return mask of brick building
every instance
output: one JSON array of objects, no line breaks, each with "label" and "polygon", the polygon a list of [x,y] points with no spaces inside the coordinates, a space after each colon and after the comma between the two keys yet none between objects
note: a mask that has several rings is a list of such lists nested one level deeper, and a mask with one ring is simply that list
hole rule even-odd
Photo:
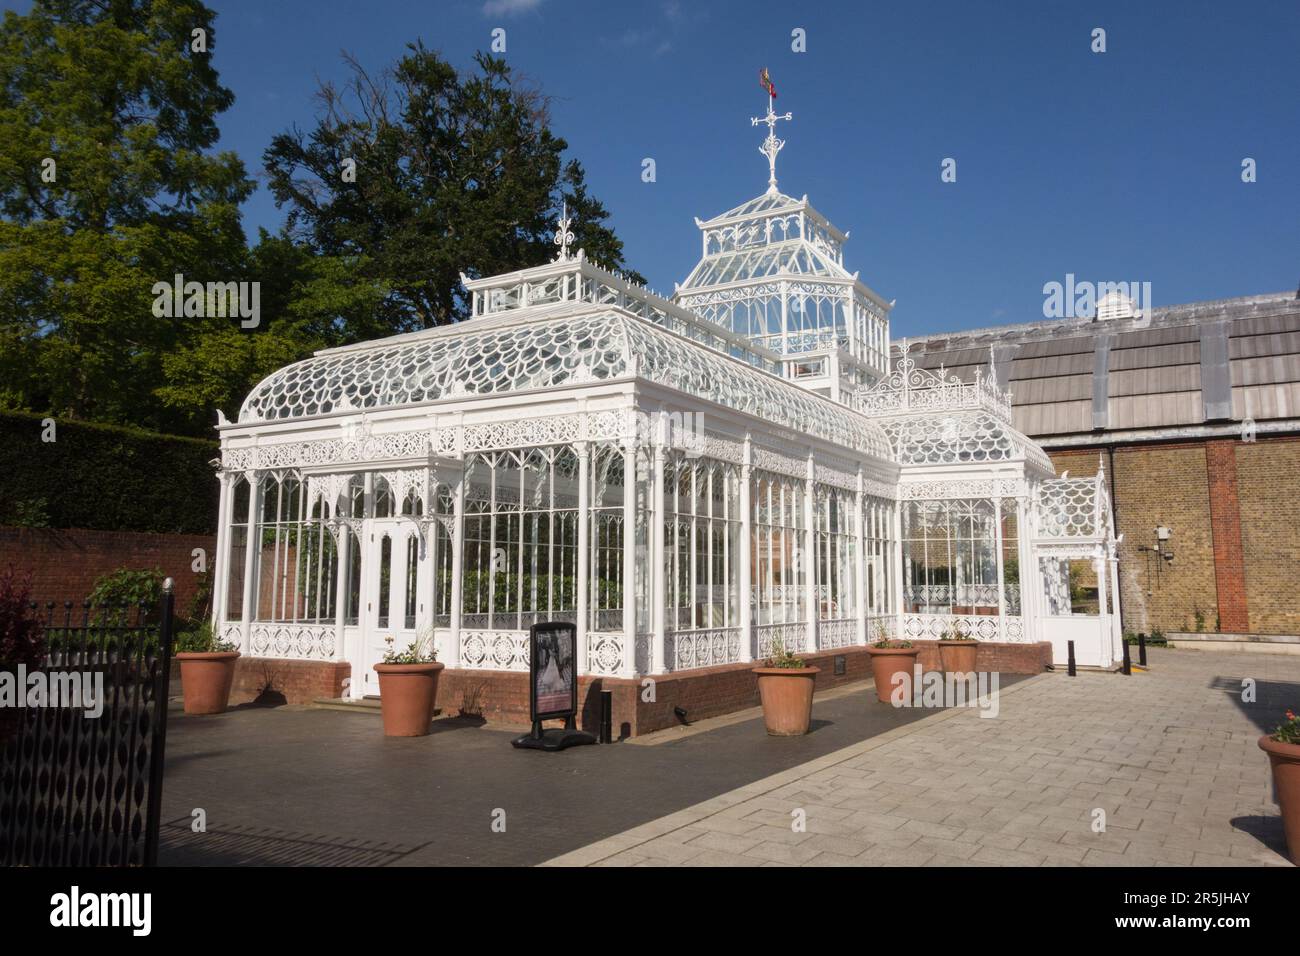
[{"label": "brick building", "polygon": [[965,381],[992,362],[999,380],[1012,391],[1014,424],[1045,448],[1059,472],[1092,476],[1104,461],[1120,542],[1121,611],[1127,631],[1193,631],[1300,635],[1300,609],[1293,591],[1300,569],[1300,296],[1280,293],[1151,309],[1145,316],[1122,303],[1097,312],[1104,318],[1058,319],[910,339],[905,344],[919,367],[943,367]]}]

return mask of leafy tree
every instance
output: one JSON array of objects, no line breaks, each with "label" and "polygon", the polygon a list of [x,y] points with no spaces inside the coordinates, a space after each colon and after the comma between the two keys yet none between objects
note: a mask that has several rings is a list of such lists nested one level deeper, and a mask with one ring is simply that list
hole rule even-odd
[{"label": "leafy tree", "polygon": [[[208,57],[215,43],[214,13],[197,0],[36,0],[28,14],[6,12],[0,24],[0,382],[0,406],[46,411],[70,417],[169,428],[185,423],[152,395],[162,376],[162,355],[183,341],[188,332],[181,320],[154,318],[152,286],[180,272],[192,279],[237,280],[246,250],[237,207],[254,187],[234,153],[209,154],[218,137],[216,117],[232,103],[232,93],[221,85]],[[193,52],[191,42],[194,29],[205,31],[207,52]]]},{"label": "leafy tree", "polygon": [[261,229],[258,243],[248,252],[246,276],[260,283],[261,326],[250,331],[223,317],[189,321],[193,327],[186,341],[161,358],[165,383],[155,391],[160,401],[183,418],[186,431],[197,432],[212,426],[212,409],[222,409],[233,422],[244,398],[266,375],[319,349],[383,334],[373,326],[373,316],[388,292],[382,284],[364,277],[361,259],[319,255],[284,234],[272,235]]},{"label": "leafy tree", "polygon": [[551,132],[546,98],[516,81],[505,61],[479,53],[473,71],[459,72],[438,54],[416,42],[392,68],[375,77],[349,57],[350,78],[342,88],[326,83],[319,89],[321,112],[310,134],[296,128],[276,136],[263,156],[277,205],[288,205],[288,229],[315,251],[353,263],[361,275],[387,290],[373,317],[375,327],[391,333],[440,325],[465,318],[470,309],[459,273],[491,274],[543,263],[554,257],[554,218],[566,200],[574,219],[575,240],[595,260],[615,269],[623,267],[623,245],[608,226],[605,206],[588,193],[581,164],[561,160],[568,144]]}]

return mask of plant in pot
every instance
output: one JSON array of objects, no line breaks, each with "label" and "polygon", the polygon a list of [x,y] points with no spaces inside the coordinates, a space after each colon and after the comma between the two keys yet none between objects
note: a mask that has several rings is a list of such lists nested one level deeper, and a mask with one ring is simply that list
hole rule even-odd
[{"label": "plant in pot", "polygon": [[799,736],[807,733],[810,726],[815,680],[820,668],[808,666],[805,661],[786,649],[780,640],[773,638],[771,655],[758,667],[752,669],[757,676],[758,686],[767,734],[774,736]]},{"label": "plant in pot", "polygon": [[1292,709],[1285,713],[1286,721],[1271,734],[1260,737],[1257,745],[1269,755],[1277,801],[1279,805],[1290,861],[1300,867],[1300,718]]},{"label": "plant in pot", "polygon": [[413,641],[402,651],[395,650],[392,637],[385,638],[388,645],[383,662],[373,665],[379,677],[381,708],[385,736],[404,737],[428,735],[434,711],[438,678],[445,665],[437,661],[430,630]]},{"label": "plant in pot", "polygon": [[979,642],[974,638],[960,633],[954,628],[946,628],[938,642],[943,670],[948,673],[974,673],[976,669],[977,650]]},{"label": "plant in pot", "polygon": [[879,622],[876,628],[876,641],[867,648],[871,660],[874,683],[878,700],[889,704],[894,688],[896,675],[905,674],[910,683],[919,650],[911,641],[891,639]]},{"label": "plant in pot", "polygon": [[234,644],[221,640],[213,631],[210,623],[205,621],[197,626],[177,634],[175,642],[175,659],[180,665],[184,712],[193,715],[218,714],[227,710],[237,664],[240,653]]},{"label": "plant in pot", "polygon": [[[20,578],[11,566],[0,577],[0,673],[14,674],[20,665],[30,668],[38,667],[43,663],[47,647],[43,625],[31,603],[30,596],[31,575]],[[16,735],[23,711],[20,707],[0,706],[0,746]]]}]

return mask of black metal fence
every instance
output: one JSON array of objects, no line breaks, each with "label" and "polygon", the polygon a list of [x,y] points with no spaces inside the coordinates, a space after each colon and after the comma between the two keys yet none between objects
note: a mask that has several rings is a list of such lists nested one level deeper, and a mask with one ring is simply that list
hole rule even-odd
[{"label": "black metal fence", "polygon": [[174,596],[168,581],[160,607],[114,608],[47,604],[42,610],[48,649],[43,664],[21,676],[11,668],[12,684],[28,706],[0,707],[0,866],[135,866],[156,864],[159,832],[168,689],[173,632]]}]

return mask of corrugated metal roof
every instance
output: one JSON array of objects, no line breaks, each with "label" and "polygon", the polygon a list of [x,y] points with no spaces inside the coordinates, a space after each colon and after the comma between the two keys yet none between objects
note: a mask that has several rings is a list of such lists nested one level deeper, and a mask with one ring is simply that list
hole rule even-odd
[{"label": "corrugated metal roof", "polygon": [[[994,347],[1004,359],[995,369],[1001,384],[1012,391],[1016,426],[1031,437],[1095,432],[1098,427],[1113,430],[1195,426],[1221,420],[1229,410],[1234,419],[1300,418],[1300,300],[1293,292],[1158,308],[1146,319],[1101,321],[1059,320],[908,339],[913,359],[923,368],[936,369],[941,365],[963,381],[971,381],[977,368],[987,369]],[[1204,344],[1208,342],[1215,368],[1202,367]],[[1213,387],[1214,395],[1203,394],[1206,381]]]}]

